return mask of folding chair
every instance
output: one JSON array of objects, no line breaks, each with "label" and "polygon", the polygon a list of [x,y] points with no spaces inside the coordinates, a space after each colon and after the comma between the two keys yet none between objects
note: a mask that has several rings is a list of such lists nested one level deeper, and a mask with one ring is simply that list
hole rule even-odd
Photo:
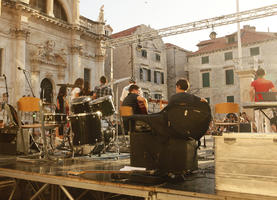
[{"label": "folding chair", "polygon": [[[31,129],[40,128],[41,130],[43,142],[43,148],[47,155],[46,147],[46,143],[45,128],[52,129],[56,128],[56,125],[50,124],[44,124],[44,120],[42,106],[39,98],[31,97],[23,97],[19,99],[18,104],[18,109],[19,113],[18,118],[20,123],[19,124],[19,128],[21,136],[23,147],[23,151],[26,155],[28,152],[28,148],[25,147],[27,143],[24,138],[24,129]],[[39,112],[40,116],[40,122],[42,123],[36,123],[22,124],[22,117],[23,113],[33,113],[35,112]],[[40,152],[41,154],[42,150],[36,142],[32,134],[31,133],[31,137],[32,141],[36,146]],[[26,137],[29,139],[29,136]]]},{"label": "folding chair", "polygon": [[133,111],[132,107],[128,106],[120,106],[120,117],[122,117],[123,121],[123,129],[121,130],[124,130],[124,136],[126,131],[129,133],[131,129],[131,120],[126,119],[126,117],[133,115]]},{"label": "folding chair", "polygon": [[225,126],[223,127],[230,126],[237,126],[238,128],[238,132],[240,132],[240,128],[239,113],[239,104],[235,103],[231,103],[227,102],[229,103],[220,103],[215,105],[215,114],[224,114],[233,113],[237,114],[237,118],[238,118],[236,122],[216,122],[215,120],[214,124],[220,126]]}]

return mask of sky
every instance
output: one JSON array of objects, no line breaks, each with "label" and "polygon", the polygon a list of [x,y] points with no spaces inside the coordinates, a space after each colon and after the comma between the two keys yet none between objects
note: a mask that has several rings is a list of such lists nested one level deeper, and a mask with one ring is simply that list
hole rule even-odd
[{"label": "sky", "polygon": [[[185,0],[80,0],[80,14],[92,20],[97,21],[100,7],[104,4],[104,17],[106,21],[113,29],[115,33],[141,24],[150,25],[153,29],[158,29],[205,19],[233,13],[236,13],[236,0],[195,0],[191,1]],[[163,38],[165,43],[169,42],[188,50],[195,51],[198,49],[196,45],[201,41],[209,39],[210,32],[215,31],[219,37],[236,32],[237,28],[237,24],[215,27],[213,31],[211,28],[205,30],[182,34]],[[277,14],[276,16],[268,17],[256,20],[249,21],[240,23],[242,28],[245,25],[255,26],[257,31],[264,31],[277,32]],[[239,7],[240,11],[248,10],[270,5],[276,4],[277,0],[239,0]]]}]

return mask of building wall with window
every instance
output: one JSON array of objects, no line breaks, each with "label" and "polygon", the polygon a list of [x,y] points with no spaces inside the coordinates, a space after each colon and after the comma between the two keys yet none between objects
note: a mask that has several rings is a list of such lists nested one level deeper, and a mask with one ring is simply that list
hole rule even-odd
[{"label": "building wall with window", "polygon": [[[120,79],[126,77],[135,77],[138,86],[143,90],[144,96],[150,99],[161,98],[167,100],[167,75],[166,54],[165,45],[161,39],[157,39],[149,41],[145,41],[138,44],[132,44],[114,48],[113,65],[113,79]],[[140,25],[111,35],[112,38],[117,38],[134,34],[140,34],[145,32],[155,30],[145,25]],[[111,57],[109,52],[106,57],[105,68],[106,75],[109,77],[111,76]],[[160,110],[159,105],[155,103],[149,102],[149,112],[156,112]],[[128,85],[128,80],[127,80],[119,84],[119,96],[121,95],[122,89],[124,86]]]},{"label": "building wall with window", "polygon": [[[100,77],[104,72],[104,51],[101,47],[104,31],[104,23],[93,21],[79,15],[79,1],[69,0],[42,0],[18,1],[2,0],[2,14],[0,17],[0,31],[1,29],[0,41],[1,59],[0,57],[1,74],[6,74],[9,96],[9,102],[15,106],[17,100],[24,95],[32,95],[24,76],[23,71],[17,69],[20,67],[28,72],[34,95],[37,97],[44,95],[46,90],[42,86],[47,84],[47,88],[52,88],[51,95],[51,100],[55,100],[59,88],[58,84],[68,83],[73,84],[76,78],[90,77],[91,85],[96,85],[96,77]],[[0,79],[0,93],[5,92],[5,84],[3,79]],[[85,75],[85,69],[88,69],[87,74]]]},{"label": "building wall with window", "polygon": [[[234,34],[206,41],[203,41],[198,44],[199,50],[193,53],[188,56],[189,66],[189,73],[192,89],[200,90],[197,95],[205,98],[209,98],[211,105],[223,102],[235,102],[241,104],[240,95],[240,85],[238,77],[236,73],[238,60],[236,33]],[[242,29],[242,65],[243,69],[256,69],[260,66],[266,70],[267,74],[266,78],[269,79],[277,86],[277,58],[275,55],[277,51],[277,36],[273,33],[256,32],[254,27],[246,26]]]}]

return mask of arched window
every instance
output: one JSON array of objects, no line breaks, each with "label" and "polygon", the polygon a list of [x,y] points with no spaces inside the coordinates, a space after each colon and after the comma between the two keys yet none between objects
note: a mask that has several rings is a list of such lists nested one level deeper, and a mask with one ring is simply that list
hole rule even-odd
[{"label": "arched window", "polygon": [[49,79],[45,78],[46,79],[43,79],[40,86],[41,86],[41,92],[40,97],[43,101],[48,103],[52,103],[53,99],[53,87],[51,81]]},{"label": "arched window", "polygon": [[55,17],[65,21],[67,21],[67,17],[64,9],[60,2],[58,0],[54,0],[54,15]]},{"label": "arched window", "polygon": [[42,12],[46,13],[46,0],[30,0],[29,5],[33,8]]}]

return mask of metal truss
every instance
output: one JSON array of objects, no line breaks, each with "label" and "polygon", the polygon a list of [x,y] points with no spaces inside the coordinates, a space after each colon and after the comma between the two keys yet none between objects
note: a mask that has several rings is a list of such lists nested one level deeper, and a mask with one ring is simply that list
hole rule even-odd
[{"label": "metal truss", "polygon": [[236,13],[225,15],[220,16],[202,20],[188,23],[169,27],[151,31],[145,32],[141,34],[133,35],[107,40],[105,42],[107,47],[116,47],[129,44],[165,37],[186,33],[215,27],[227,25],[232,24],[239,22],[248,21],[261,18],[277,15],[277,4],[273,4],[273,5],[262,7],[255,9],[248,10]]}]

